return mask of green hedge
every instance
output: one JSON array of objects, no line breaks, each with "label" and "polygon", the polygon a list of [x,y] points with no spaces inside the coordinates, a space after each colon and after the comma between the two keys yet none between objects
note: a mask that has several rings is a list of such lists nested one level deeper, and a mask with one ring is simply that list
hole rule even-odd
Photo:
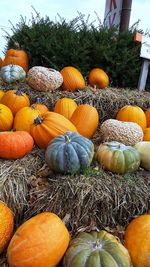
[{"label": "green hedge", "polygon": [[[12,25],[12,36],[6,34],[7,44],[6,49],[14,47],[14,43],[18,42],[22,48],[27,51],[30,59],[30,67],[37,65],[40,65],[53,68],[60,70],[65,66],[71,65],[78,68],[82,72],[85,77],[87,77],[89,70],[95,67],[100,67],[106,71],[110,78],[111,86],[120,87],[136,88],[137,86],[141,66],[142,62],[140,56],[140,45],[134,43],[133,38],[136,28],[136,23],[129,31],[119,34],[115,28],[108,29],[103,26],[99,20],[96,27],[94,23],[90,23],[88,19],[84,19],[84,15],[81,14],[69,22],[60,17],[58,21],[55,22],[51,21],[49,17],[42,18],[37,12],[35,16],[32,14],[30,21],[28,22],[21,16],[20,22],[16,25]],[[148,86],[150,79],[150,74],[149,76],[149,80],[147,84]],[[150,89],[149,85],[146,89]]]}]

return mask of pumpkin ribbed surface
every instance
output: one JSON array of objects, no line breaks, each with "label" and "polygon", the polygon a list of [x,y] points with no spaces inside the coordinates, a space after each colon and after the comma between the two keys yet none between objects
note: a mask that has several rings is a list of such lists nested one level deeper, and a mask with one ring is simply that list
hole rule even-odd
[{"label": "pumpkin ribbed surface", "polygon": [[110,234],[105,231],[95,232],[97,231],[93,231],[89,233],[83,232],[78,234],[78,236],[71,241],[69,247],[66,252],[63,263],[64,263],[64,267],[132,267],[130,257],[126,248],[120,243],[117,240],[114,236]]},{"label": "pumpkin ribbed surface", "polygon": [[25,71],[26,72],[27,72],[29,65],[29,59],[27,54],[24,50],[18,49],[9,49],[8,51],[7,49],[6,55],[3,61],[3,66],[10,65],[8,64],[18,65],[22,67]]},{"label": "pumpkin ribbed surface", "polygon": [[11,110],[6,106],[2,104],[0,104],[0,131],[6,131],[11,129],[12,128],[13,120],[13,115]]},{"label": "pumpkin ribbed surface", "polygon": [[103,69],[97,68],[95,68],[91,70],[88,76],[88,78],[90,86],[95,87],[101,89],[106,88],[108,86],[109,82],[109,78],[105,71],[101,70]]},{"label": "pumpkin ribbed surface", "polygon": [[70,66],[66,66],[68,67],[64,67],[60,72],[63,77],[63,90],[72,91],[81,90],[85,89],[85,81],[80,71],[74,67]]},{"label": "pumpkin ribbed surface", "polygon": [[19,227],[11,240],[7,250],[7,254],[8,262],[10,267],[55,267],[59,262],[63,256],[68,246],[69,242],[69,234],[67,229],[62,221],[56,214],[48,212],[44,212],[35,216],[27,221]]},{"label": "pumpkin ribbed surface", "polygon": [[8,243],[11,237],[13,231],[14,225],[14,217],[12,212],[6,205],[6,204],[0,201],[0,253],[4,250]]},{"label": "pumpkin ribbed surface", "polygon": [[69,98],[61,98],[63,99],[59,99],[56,103],[54,107],[54,112],[58,113],[62,115],[68,119],[70,119],[73,113],[77,107],[77,105],[75,101],[73,99]]},{"label": "pumpkin ribbed surface", "polygon": [[0,90],[0,102],[1,100],[1,99],[5,93],[3,90]]}]

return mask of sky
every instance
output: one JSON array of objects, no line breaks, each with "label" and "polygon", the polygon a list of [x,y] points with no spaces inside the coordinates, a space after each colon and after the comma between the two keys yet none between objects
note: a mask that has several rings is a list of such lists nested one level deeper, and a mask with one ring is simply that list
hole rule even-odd
[{"label": "sky", "polygon": [[[28,22],[31,17],[31,13],[34,13],[32,6],[34,7],[36,11],[40,13],[41,17],[49,16],[51,20],[55,21],[58,17],[57,13],[62,17],[66,19],[66,21],[70,21],[78,15],[78,12],[80,12],[86,16],[90,15],[90,21],[96,20],[95,11],[103,23],[104,18],[105,4],[105,0],[45,0],[14,0],[12,5],[12,0],[1,0],[1,4],[0,11],[1,9],[0,22],[0,57],[4,58],[4,47],[6,42],[3,36],[5,35],[3,29],[12,34],[10,20],[14,26],[20,21],[20,16],[26,17]],[[145,31],[150,28],[150,0],[132,0],[132,7],[130,21],[130,26],[139,20],[140,20],[139,24],[139,28]]]}]

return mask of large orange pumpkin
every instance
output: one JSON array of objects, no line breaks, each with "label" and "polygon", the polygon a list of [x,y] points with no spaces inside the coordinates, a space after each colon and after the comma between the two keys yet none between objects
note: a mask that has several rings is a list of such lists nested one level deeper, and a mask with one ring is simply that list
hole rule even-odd
[{"label": "large orange pumpkin", "polygon": [[125,231],[125,245],[128,250],[131,257],[132,262],[134,267],[150,267],[150,214],[146,214],[139,216],[131,221],[127,227]]},{"label": "large orange pumpkin", "polygon": [[6,106],[2,104],[0,104],[0,131],[6,131],[11,129],[12,128],[13,120],[13,115],[11,110]]},{"label": "large orange pumpkin", "polygon": [[19,131],[26,131],[30,133],[30,128],[33,123],[35,118],[42,113],[36,108],[34,107],[23,107],[25,108],[21,108],[16,114],[14,120],[13,129]]},{"label": "large orange pumpkin", "polygon": [[14,217],[12,212],[10,208],[8,208],[6,204],[1,201],[0,202],[0,254],[4,250],[10,240],[11,237],[13,232],[14,224]]},{"label": "large orange pumpkin", "polygon": [[59,99],[56,103],[54,107],[54,112],[58,113],[62,115],[68,119],[70,119],[73,113],[77,107],[77,104],[73,99],[69,98],[61,98],[63,99]]},{"label": "large orange pumpkin", "polygon": [[69,233],[63,222],[56,214],[48,212],[44,212],[33,217],[20,226],[17,230],[10,242],[7,252],[7,256],[8,262],[10,267],[55,267],[59,263],[65,252],[68,246],[70,237],[69,238]]},{"label": "large orange pumpkin", "polygon": [[34,120],[34,124],[31,125],[31,134],[33,137],[37,145],[41,148],[46,148],[48,144],[51,140],[57,136],[62,135],[67,132],[69,131],[72,132],[77,132],[77,130],[75,126],[66,118],[60,114],[53,112],[46,112],[38,117]]},{"label": "large orange pumpkin", "polygon": [[19,49],[11,49],[7,50],[5,57],[3,61],[3,66],[10,65],[10,64],[17,65],[21,66],[27,73],[29,66],[29,59],[27,54],[24,50],[17,48]]},{"label": "large orange pumpkin", "polygon": [[98,126],[99,120],[99,116],[97,111],[96,108],[88,104],[80,104],[75,110],[70,120],[76,127],[79,133],[85,137],[90,138],[94,135]]},{"label": "large orange pumpkin", "polygon": [[0,101],[1,103],[1,99],[4,95],[6,93],[2,90],[0,90]]},{"label": "large orange pumpkin", "polygon": [[88,78],[88,80],[91,87],[92,85],[92,87],[101,89],[106,88],[109,84],[109,78],[105,71],[101,70],[103,69],[97,68],[92,69],[89,73]]},{"label": "large orange pumpkin", "polygon": [[60,72],[63,77],[63,90],[72,91],[85,89],[85,81],[80,71],[74,67],[70,66],[66,66],[68,67],[64,67]]},{"label": "large orange pumpkin", "polygon": [[122,121],[130,122],[134,122],[141,126],[142,129],[145,129],[147,125],[145,113],[144,112],[140,107],[136,106],[127,105],[123,107],[122,107],[117,114],[116,119]]},{"label": "large orange pumpkin", "polygon": [[1,103],[5,105],[10,108],[14,116],[21,108],[30,106],[30,102],[29,98],[25,92],[24,94],[20,88],[16,90],[8,90],[4,95],[1,100]]},{"label": "large orange pumpkin", "polygon": [[22,157],[29,153],[32,149],[34,144],[34,141],[31,135],[27,132],[23,131],[10,132],[4,131],[6,132],[0,132],[0,158],[11,159],[17,159]]},{"label": "large orange pumpkin", "polygon": [[148,108],[145,112],[146,119],[147,123],[147,127],[150,127],[150,108]]}]

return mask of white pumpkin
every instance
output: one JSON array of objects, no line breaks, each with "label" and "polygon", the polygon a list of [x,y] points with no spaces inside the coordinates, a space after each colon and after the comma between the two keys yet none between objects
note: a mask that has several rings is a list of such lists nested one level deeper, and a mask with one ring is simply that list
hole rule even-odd
[{"label": "white pumpkin", "polygon": [[26,73],[22,67],[18,65],[10,64],[11,65],[3,66],[1,69],[1,78],[7,83],[13,83],[17,81],[23,81],[25,79],[26,75]]},{"label": "white pumpkin", "polygon": [[140,155],[141,161],[140,165],[145,169],[150,170],[150,141],[141,141],[143,142],[138,142],[135,146],[135,147],[138,151]]}]

